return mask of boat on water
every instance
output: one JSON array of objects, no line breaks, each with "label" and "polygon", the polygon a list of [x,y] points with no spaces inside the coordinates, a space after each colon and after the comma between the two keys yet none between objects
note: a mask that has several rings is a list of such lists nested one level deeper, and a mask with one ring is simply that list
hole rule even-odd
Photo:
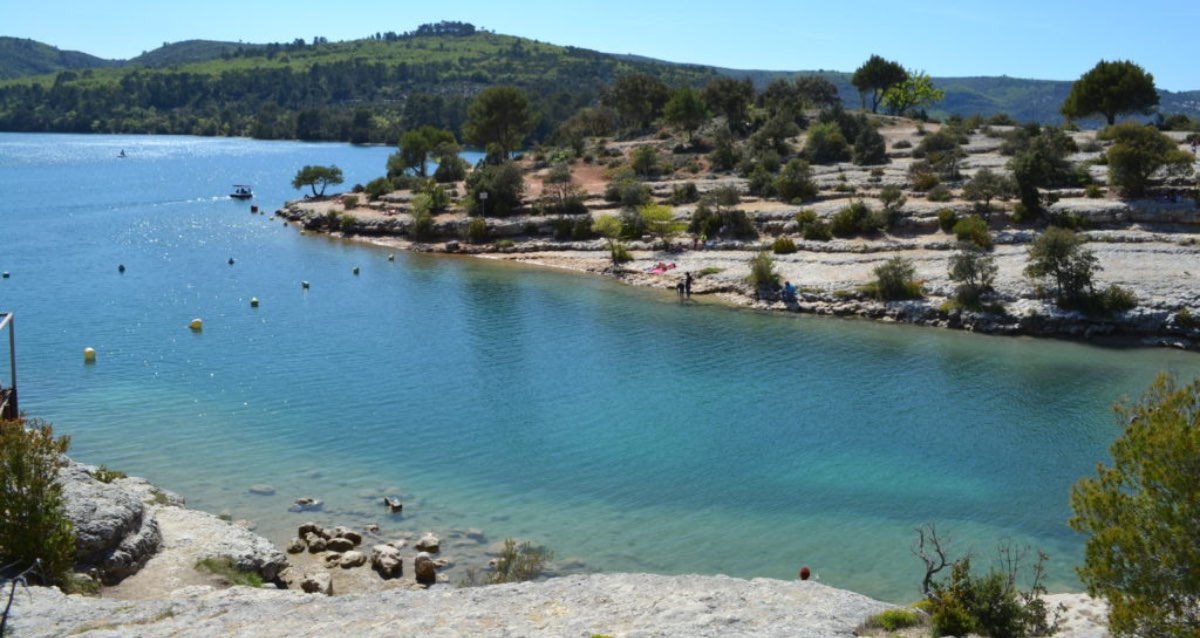
[{"label": "boat on water", "polygon": [[118,158],[122,158],[122,159],[127,157],[127,155],[124,150],[125,149],[121,149],[121,150],[117,156]]},{"label": "boat on water", "polygon": [[232,198],[239,199],[248,199],[253,198],[253,193],[250,185],[246,185],[236,184],[233,191],[228,195]]}]

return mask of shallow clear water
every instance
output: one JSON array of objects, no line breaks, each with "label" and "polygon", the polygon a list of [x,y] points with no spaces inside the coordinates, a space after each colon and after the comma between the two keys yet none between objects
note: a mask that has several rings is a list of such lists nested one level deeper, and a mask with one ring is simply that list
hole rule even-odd
[{"label": "shallow clear water", "polygon": [[[1083,540],[1067,528],[1069,486],[1101,460],[1118,432],[1109,408],[1117,398],[1139,394],[1161,369],[1189,378],[1200,372],[1200,358],[1176,351],[1106,349],[1070,342],[988,337],[938,330],[736,310],[703,301],[681,306],[675,296],[585,276],[440,256],[399,254],[389,263],[386,250],[300,233],[225,196],[233,183],[252,183],[264,211],[298,195],[289,180],[305,164],[338,164],[350,186],[380,175],[390,149],[327,144],[163,137],[0,134],[0,271],[0,310],[15,311],[21,407],[71,435],[73,457],[140,475],[186,496],[190,505],[257,521],[259,531],[282,544],[305,519],[356,525],[379,521],[387,531],[481,527],[491,539],[533,538],[591,570],[790,577],[809,564],[824,582],[897,602],[916,597],[921,565],[910,553],[914,527],[931,520],[955,537],[955,548],[985,557],[1005,538],[1048,551],[1051,589],[1071,590]],[[405,517],[390,520],[377,501],[383,493],[404,495]],[[300,495],[324,499],[322,513],[289,514],[287,507]],[[247,493],[258,482],[276,486],[274,497]],[[87,346],[98,350],[94,366],[81,361]],[[187,329],[193,316],[205,320],[200,334]]]}]

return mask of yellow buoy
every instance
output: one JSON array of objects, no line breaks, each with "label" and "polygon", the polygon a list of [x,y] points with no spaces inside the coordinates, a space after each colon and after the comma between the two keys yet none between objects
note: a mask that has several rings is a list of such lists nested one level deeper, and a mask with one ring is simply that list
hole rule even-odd
[{"label": "yellow buoy", "polygon": [[203,324],[202,320],[199,318],[194,318],[190,323],[190,328],[194,331],[198,331],[202,330]]},{"label": "yellow buoy", "polygon": [[258,307],[259,305],[259,301],[257,297],[252,297],[250,301],[251,308],[252,307]]},{"label": "yellow buoy", "polygon": [[86,347],[83,352],[84,358],[85,363],[94,363],[96,355],[95,350],[91,347]]}]

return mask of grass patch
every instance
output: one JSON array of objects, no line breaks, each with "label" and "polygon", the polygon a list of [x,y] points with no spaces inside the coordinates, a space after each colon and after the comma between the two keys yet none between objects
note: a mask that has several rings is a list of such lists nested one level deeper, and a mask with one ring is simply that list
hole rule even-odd
[{"label": "grass patch", "polygon": [[244,571],[237,568],[232,558],[225,556],[220,557],[206,558],[197,562],[194,568],[198,571],[211,573],[225,581],[228,585],[237,586],[244,586],[258,588],[263,585],[262,579],[257,573]]},{"label": "grass patch", "polygon": [[701,277],[709,275],[717,274],[724,271],[724,269],[719,267],[707,267],[697,272],[697,277]]},{"label": "grass patch", "polygon": [[879,629],[890,632],[911,627],[921,626],[927,624],[927,616],[911,609],[893,608],[871,616],[862,625],[862,629]]},{"label": "grass patch", "polygon": [[97,480],[108,485],[115,480],[128,478],[127,474],[123,472],[107,468],[105,465],[100,465],[98,469],[93,472],[92,476]]}]

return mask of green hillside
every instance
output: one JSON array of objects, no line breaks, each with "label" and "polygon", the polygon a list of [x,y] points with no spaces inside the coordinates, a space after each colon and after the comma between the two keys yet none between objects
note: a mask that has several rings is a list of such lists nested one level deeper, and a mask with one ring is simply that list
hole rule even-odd
[{"label": "green hillside", "polygon": [[[427,124],[460,132],[471,99],[488,85],[515,85],[528,93],[541,119],[533,139],[541,140],[582,107],[595,105],[604,89],[621,74],[650,74],[670,86],[703,86],[718,76],[747,77],[761,90],[774,78],[814,74],[833,82],[847,107],[859,107],[859,97],[846,72],[791,72],[725,69],[666,62],[633,55],[614,55],[482,31],[467,23],[444,22],[404,34],[380,33],[366,39],[336,43],[299,41],[261,45],[195,40],[169,44],[129,61],[109,61],[16,38],[0,38],[0,131],[33,131],[185,134],[395,143],[400,131]],[[933,79],[947,93],[944,101],[930,110],[932,116],[1006,113],[1018,121],[1060,122],[1059,108],[1072,82],[990,77]],[[1161,112],[1200,116],[1200,91],[1162,94]]]},{"label": "green hillside", "polygon": [[5,80],[57,72],[65,70],[111,66],[119,63],[75,51],[64,51],[46,44],[27,39],[0,36],[0,80]]}]

